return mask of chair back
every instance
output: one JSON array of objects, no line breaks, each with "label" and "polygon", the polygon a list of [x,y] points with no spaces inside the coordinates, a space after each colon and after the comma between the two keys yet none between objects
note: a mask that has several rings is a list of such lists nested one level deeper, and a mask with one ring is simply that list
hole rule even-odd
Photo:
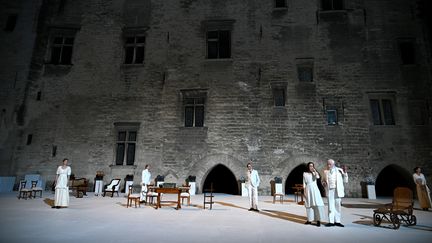
[{"label": "chair back", "polygon": [[129,185],[128,188],[128,198],[132,193],[133,195],[133,185]]},{"label": "chair back", "polygon": [[38,187],[37,186],[38,181],[33,181],[32,179],[31,184],[31,189]]},{"label": "chair back", "polygon": [[404,210],[408,209],[408,210],[412,209],[414,201],[413,198],[413,194],[412,190],[406,187],[398,187],[394,189],[393,198],[393,210]]},{"label": "chair back", "polygon": [[26,182],[26,180],[22,180],[20,181],[20,185],[19,189],[20,191],[26,187],[27,180]]}]

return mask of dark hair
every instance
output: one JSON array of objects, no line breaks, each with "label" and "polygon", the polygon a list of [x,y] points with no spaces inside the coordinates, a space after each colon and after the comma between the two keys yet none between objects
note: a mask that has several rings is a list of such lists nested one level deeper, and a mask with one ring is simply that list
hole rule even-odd
[{"label": "dark hair", "polygon": [[312,162],[308,162],[306,165],[305,172],[310,172],[308,173],[312,172],[309,170],[309,165],[312,164],[314,168],[314,163]]},{"label": "dark hair", "polygon": [[249,161],[249,163],[247,163],[246,167],[250,166],[249,165],[253,166],[252,165]]},{"label": "dark hair", "polygon": [[418,166],[414,168],[414,172],[418,171],[416,170],[420,168],[420,169],[422,168]]},{"label": "dark hair", "polygon": [[146,164],[145,167],[146,170],[149,166],[149,164]]},{"label": "dark hair", "polygon": [[63,162],[70,159],[66,158],[65,158],[61,161]]}]

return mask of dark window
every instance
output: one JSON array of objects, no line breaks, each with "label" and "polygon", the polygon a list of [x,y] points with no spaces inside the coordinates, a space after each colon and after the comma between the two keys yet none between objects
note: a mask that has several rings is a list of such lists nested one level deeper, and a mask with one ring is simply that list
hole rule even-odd
[{"label": "dark window", "polygon": [[372,116],[373,124],[376,125],[395,125],[394,115],[392,105],[392,101],[389,99],[370,99],[370,104]]},{"label": "dark window", "polygon": [[204,125],[204,108],[205,98],[185,98],[184,102],[185,110],[185,127],[203,127]]},{"label": "dark window", "polygon": [[125,64],[142,64],[144,61],[145,41],[145,37],[143,36],[134,36],[132,37],[127,37],[125,40]]},{"label": "dark window", "polygon": [[36,100],[39,101],[41,100],[41,91],[38,91],[37,94]]},{"label": "dark window", "polygon": [[313,80],[313,68],[312,66],[298,65],[297,68],[298,76],[298,80],[301,82],[312,82]]},{"label": "dark window", "polygon": [[338,120],[337,111],[336,109],[328,109],[326,110],[327,120],[327,124],[330,125],[336,125],[338,124]]},{"label": "dark window", "polygon": [[17,20],[17,15],[15,14],[11,15],[9,15],[7,19],[6,24],[4,28],[5,31],[12,32],[15,28]]},{"label": "dark window", "polygon": [[74,39],[73,37],[54,37],[53,42],[51,50],[51,63],[54,64],[64,64],[66,65],[71,64],[72,54],[73,49]]},{"label": "dark window", "polygon": [[413,41],[405,41],[399,43],[399,48],[402,64],[415,64],[415,49]]},{"label": "dark window", "polygon": [[28,134],[27,139],[26,145],[30,145],[32,142],[32,134]]},{"label": "dark window", "polygon": [[231,56],[231,42],[230,31],[228,30],[218,30],[216,31],[208,31],[207,34],[207,58],[209,59],[226,58],[230,58]]},{"label": "dark window", "polygon": [[276,0],[274,1],[275,3],[275,8],[284,8],[288,7],[286,5],[286,0]]},{"label": "dark window", "polygon": [[321,0],[321,6],[322,10],[342,10],[344,6],[343,5],[343,0]]},{"label": "dark window", "polygon": [[274,92],[274,105],[278,107],[285,106],[285,90],[281,88],[276,88],[278,89],[274,89],[273,94]]},{"label": "dark window", "polygon": [[117,136],[116,160],[116,165],[133,165],[135,160],[136,141],[137,133],[136,131],[118,131]]}]

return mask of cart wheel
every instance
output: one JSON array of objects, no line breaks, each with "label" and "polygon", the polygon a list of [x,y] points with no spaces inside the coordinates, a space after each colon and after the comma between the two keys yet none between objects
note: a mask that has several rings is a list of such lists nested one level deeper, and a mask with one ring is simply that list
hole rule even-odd
[{"label": "cart wheel", "polygon": [[399,229],[400,227],[400,221],[397,215],[393,214],[391,217],[391,220],[393,224],[394,228],[395,229]]},{"label": "cart wheel", "polygon": [[381,223],[382,219],[380,215],[376,213],[374,213],[373,219],[373,223],[375,226],[379,226]]},{"label": "cart wheel", "polygon": [[416,225],[417,222],[416,217],[415,215],[411,215],[409,222],[409,225]]}]

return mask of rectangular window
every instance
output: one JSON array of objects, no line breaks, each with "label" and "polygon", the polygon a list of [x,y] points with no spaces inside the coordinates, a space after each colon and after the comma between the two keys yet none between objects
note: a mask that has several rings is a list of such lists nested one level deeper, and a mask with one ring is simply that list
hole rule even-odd
[{"label": "rectangular window", "polygon": [[136,142],[137,138],[137,131],[135,130],[121,130],[117,132],[117,137],[116,158],[116,165],[134,165],[135,159]]},{"label": "rectangular window", "polygon": [[321,6],[322,10],[326,11],[327,10],[343,10],[344,7],[343,0],[321,0]]},{"label": "rectangular window", "polygon": [[275,8],[285,8],[287,7],[286,2],[286,0],[274,0],[274,4]]},{"label": "rectangular window", "polygon": [[185,114],[184,112],[185,122],[185,127],[203,127],[204,125],[204,110],[205,98],[185,98],[184,101],[184,108]]},{"label": "rectangular window", "polygon": [[276,88],[273,90],[274,96],[274,105],[277,107],[284,107],[285,105],[285,90],[282,88]]},{"label": "rectangular window", "polygon": [[313,68],[312,66],[298,65],[297,68],[298,76],[298,80],[301,82],[313,82]]},{"label": "rectangular window", "polygon": [[7,19],[6,24],[4,28],[4,31],[11,32],[15,29],[16,25],[17,19],[18,16],[15,14],[11,14],[13,15],[9,15]]},{"label": "rectangular window", "polygon": [[338,123],[338,117],[337,110],[333,108],[330,108],[326,110],[327,120],[327,125],[337,125]]},{"label": "rectangular window", "polygon": [[231,31],[229,30],[215,30],[211,31],[207,31],[207,58],[209,59],[230,58],[231,58]]},{"label": "rectangular window", "polygon": [[131,37],[126,37],[125,42],[125,64],[140,64],[144,63],[145,42],[145,37],[143,36],[133,36]]},{"label": "rectangular window", "polygon": [[406,40],[404,41],[399,41],[399,50],[402,64],[415,64],[416,62],[415,48],[414,41],[410,40]]},{"label": "rectangular window", "polygon": [[374,125],[395,125],[394,112],[393,114],[392,100],[388,99],[370,99],[370,104],[372,120]]},{"label": "rectangular window", "polygon": [[51,63],[53,64],[57,64],[70,65],[71,63],[74,40],[74,37],[57,36],[53,38],[51,50]]}]

